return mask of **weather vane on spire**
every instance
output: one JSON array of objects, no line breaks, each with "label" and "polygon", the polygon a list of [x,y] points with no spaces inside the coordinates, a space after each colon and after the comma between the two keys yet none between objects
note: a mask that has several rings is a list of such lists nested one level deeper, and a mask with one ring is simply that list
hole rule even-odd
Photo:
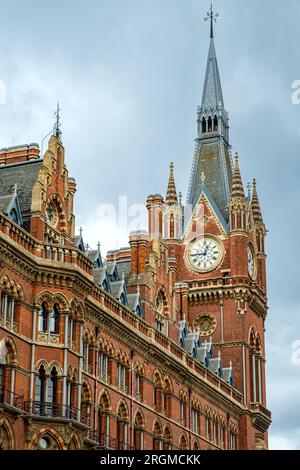
[{"label": "weather vane on spire", "polygon": [[217,17],[218,19],[219,15],[217,12],[216,15],[213,11],[213,6],[211,2],[211,5],[210,10],[211,11],[207,12],[207,15],[204,19],[204,21],[208,21],[210,18],[210,37],[211,39],[214,37],[213,30],[213,22],[217,23]]},{"label": "weather vane on spire", "polygon": [[61,138],[60,137],[62,133],[60,129],[61,126],[60,115],[61,108],[59,107],[59,103],[57,103],[57,108],[55,114],[54,112],[55,118],[54,131],[54,135],[59,138]]}]

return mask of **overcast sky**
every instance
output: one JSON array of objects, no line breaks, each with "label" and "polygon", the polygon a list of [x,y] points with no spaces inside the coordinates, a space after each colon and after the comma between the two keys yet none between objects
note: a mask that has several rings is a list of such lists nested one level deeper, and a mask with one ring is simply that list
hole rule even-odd
[{"label": "overcast sky", "polygon": [[[131,216],[150,192],[165,192],[170,160],[174,161],[177,187],[186,196],[196,133],[196,106],[200,104],[209,39],[208,25],[202,21],[209,7],[209,0],[53,0],[49,2],[37,0],[0,0],[1,12],[0,47],[0,100],[5,101],[0,107],[0,147],[41,141],[53,126],[53,112],[59,99],[62,110],[62,129],[69,174],[76,178],[78,186],[76,198],[77,229],[82,226],[85,241],[94,246],[101,240],[103,255],[107,249],[126,245],[130,227],[121,228],[102,219],[104,203],[118,208],[119,196],[127,196]],[[268,406],[273,412],[273,422],[270,432],[270,444],[273,449],[300,449],[300,366],[291,361],[293,341],[300,340],[299,275],[299,197],[300,105],[291,104],[292,82],[300,78],[300,46],[299,36],[300,2],[296,0],[215,0],[215,10],[221,14],[214,33],[226,107],[230,114],[232,151],[238,151],[244,183],[256,176],[261,204],[269,234],[267,242],[268,260],[269,314],[267,324],[267,358]]]}]

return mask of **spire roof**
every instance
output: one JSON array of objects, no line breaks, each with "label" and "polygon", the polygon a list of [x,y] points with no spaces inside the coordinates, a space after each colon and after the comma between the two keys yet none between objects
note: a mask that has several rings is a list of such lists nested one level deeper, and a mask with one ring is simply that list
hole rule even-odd
[{"label": "spire roof", "polygon": [[253,190],[252,201],[251,206],[253,215],[255,222],[262,222],[263,219],[262,216],[260,205],[257,193],[256,184],[256,179],[254,179],[253,182]]},{"label": "spire roof", "polygon": [[235,160],[235,164],[234,173],[232,181],[231,194],[231,198],[245,198],[245,196],[241,175],[239,165],[239,157],[237,153],[236,153],[234,158]]},{"label": "spire roof", "polygon": [[201,107],[209,109],[212,108],[217,109],[220,104],[224,107],[224,104],[221,83],[219,72],[217,59],[214,41],[213,22],[217,20],[218,14],[214,14],[211,4],[211,8],[207,15],[206,20],[210,19],[210,43],[207,61],[205,79],[203,90],[202,100]]},{"label": "spire roof", "polygon": [[170,173],[167,190],[166,197],[166,204],[170,205],[174,205],[178,203],[175,181],[174,176],[174,166],[173,162],[171,162],[170,167]]}]

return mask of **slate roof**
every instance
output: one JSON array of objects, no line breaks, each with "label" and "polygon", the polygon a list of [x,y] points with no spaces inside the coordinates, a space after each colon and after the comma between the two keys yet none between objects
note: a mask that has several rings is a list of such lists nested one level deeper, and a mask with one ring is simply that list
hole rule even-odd
[{"label": "slate roof", "polygon": [[123,261],[121,262],[117,262],[117,270],[120,278],[122,278],[123,273],[124,274],[124,278],[127,283],[131,273],[131,261]]},{"label": "slate roof", "polygon": [[201,107],[213,108],[216,109],[220,102],[224,106],[223,96],[222,91],[221,83],[218,66],[215,47],[213,38],[211,39],[209,49],[207,61],[206,71],[204,84]]},{"label": "slate roof", "polygon": [[9,194],[11,195],[4,196],[0,196],[0,212],[5,213],[3,214],[8,214],[10,206],[11,206],[14,200],[15,196],[14,194]]},{"label": "slate roof", "polygon": [[[199,148],[197,158],[197,164],[195,172],[195,176],[194,185],[192,193],[192,206],[194,208],[198,201],[201,189],[201,176],[203,172],[205,176],[205,184],[223,217],[226,221],[228,217],[226,210],[227,204],[229,199],[226,193],[224,171],[222,163],[221,146],[222,144],[216,139],[215,141],[199,144]],[[232,173],[229,153],[224,148],[226,167],[226,171],[230,187],[232,182]]]},{"label": "slate roof", "polygon": [[93,269],[93,277],[94,281],[96,284],[101,286],[104,280],[105,278],[106,280],[106,267],[102,267],[102,268]]},{"label": "slate roof", "polygon": [[14,185],[17,184],[18,190],[18,197],[22,216],[23,214],[30,214],[32,198],[32,190],[37,178],[38,172],[42,164],[42,160],[36,160],[10,165],[0,166],[0,196],[6,196],[12,193]]},{"label": "slate roof", "polygon": [[124,291],[124,283],[121,279],[121,281],[117,281],[113,282],[110,283],[111,291],[112,296],[116,298],[117,299],[119,299],[121,295]]},{"label": "slate roof", "polygon": [[202,364],[210,370],[221,378],[225,380],[231,385],[234,383],[233,378],[233,372],[232,367],[230,362],[230,368],[224,368],[223,370],[221,356],[213,357],[213,348],[212,341],[206,341],[203,343],[201,342],[201,338],[198,332],[194,331],[188,333],[187,328],[187,324],[186,320],[178,321],[179,333],[179,342],[180,346],[184,348],[195,360]]},{"label": "slate roof", "polygon": [[130,294],[127,294],[128,304],[129,309],[133,311],[135,311],[138,305],[139,305],[140,297],[138,293],[134,293]]}]

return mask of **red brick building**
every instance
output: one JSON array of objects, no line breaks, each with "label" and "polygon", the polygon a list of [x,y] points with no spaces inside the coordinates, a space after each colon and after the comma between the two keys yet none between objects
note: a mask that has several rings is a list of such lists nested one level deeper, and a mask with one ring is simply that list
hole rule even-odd
[{"label": "red brick building", "polygon": [[198,132],[186,208],[177,195],[172,163],[165,201],[159,193],[148,197],[149,226],[147,231],[130,233],[129,247],[108,253],[106,261],[102,259],[100,249],[89,251],[83,241],[82,234],[75,236],[75,218],[72,207],[77,184],[68,174],[58,125],[42,157],[37,144],[2,149],[0,154],[0,448],[5,449],[260,449],[268,447],[267,431],[272,417],[266,408],[265,349],[264,337],[267,308],[264,240],[266,233],[254,181],[253,190],[245,194],[236,154],[234,165],[230,153],[228,115],[225,109],[215,50],[211,17],[211,38],[201,105],[198,109]]}]

